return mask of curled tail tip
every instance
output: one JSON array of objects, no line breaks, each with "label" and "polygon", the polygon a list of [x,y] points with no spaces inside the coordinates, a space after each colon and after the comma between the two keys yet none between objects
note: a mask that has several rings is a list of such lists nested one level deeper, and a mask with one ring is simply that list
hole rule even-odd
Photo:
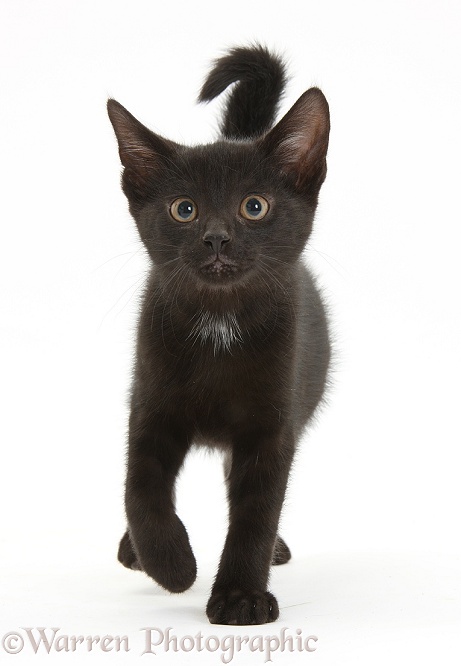
[{"label": "curled tail tip", "polygon": [[287,81],[285,63],[281,56],[271,51],[263,45],[257,43],[250,46],[239,46],[229,49],[226,54],[214,61],[213,66],[204,83],[198,98],[198,102],[209,102],[221,94],[232,84],[236,84],[227,98],[221,125],[221,133],[225,138],[236,139],[256,137],[268,130],[274,120],[278,105]]},{"label": "curled tail tip", "polygon": [[249,46],[236,46],[231,48],[222,56],[214,60],[210,71],[200,91],[198,98],[198,103],[206,103],[211,101],[221,94],[230,85],[239,81],[256,81],[265,80],[267,86],[271,86],[279,90],[281,95],[287,81],[285,60],[281,56],[260,43],[255,43]]}]

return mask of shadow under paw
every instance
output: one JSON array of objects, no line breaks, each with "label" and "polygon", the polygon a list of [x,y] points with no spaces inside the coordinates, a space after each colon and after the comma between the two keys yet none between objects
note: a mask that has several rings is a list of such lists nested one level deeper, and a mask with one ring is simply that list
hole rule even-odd
[{"label": "shadow under paw", "polygon": [[227,590],[214,592],[209,599],[206,610],[209,621],[213,624],[234,625],[252,625],[263,624],[275,621],[279,615],[279,610],[277,600],[271,593],[258,591],[244,592],[240,590]]}]

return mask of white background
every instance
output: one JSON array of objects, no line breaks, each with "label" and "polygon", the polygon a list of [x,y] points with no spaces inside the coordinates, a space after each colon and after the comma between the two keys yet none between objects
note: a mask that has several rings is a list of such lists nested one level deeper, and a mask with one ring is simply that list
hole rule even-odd
[{"label": "white background", "polygon": [[[460,4],[458,0],[361,0],[206,2],[3,0],[0,9],[0,215],[1,505],[0,636],[23,627],[59,627],[64,634],[129,634],[131,651],[128,655],[94,652],[36,654],[27,646],[15,657],[0,653],[7,663],[63,662],[134,663],[142,653],[141,626],[172,627],[177,635],[271,635],[283,628],[319,636],[316,653],[275,653],[273,663],[360,664],[460,664],[461,592],[459,379],[460,375],[460,117]],[[115,561],[117,545],[124,528],[123,491],[128,389],[138,300],[147,264],[120,188],[117,146],[104,108],[107,96],[114,96],[149,127],[172,139],[190,144],[214,139],[220,102],[199,108],[194,101],[211,60],[229,46],[259,41],[287,55],[292,78],[283,103],[283,114],[310,85],[320,85],[329,100],[332,123],[328,173],[307,258],[318,275],[331,309],[337,359],[329,401],[302,446],[293,473],[281,528],[293,552],[293,562],[274,571],[271,585],[281,604],[281,619],[271,626],[233,629],[208,625],[204,608],[225,534],[226,518],[220,460],[201,452],[190,457],[178,487],[178,511],[187,526],[198,561],[199,577],[193,589],[182,596],[169,595],[141,574],[129,572]],[[264,663],[264,655],[247,651],[235,656],[233,663]],[[185,655],[158,648],[157,662],[181,663]],[[221,653],[193,652],[188,657],[218,665]]]}]

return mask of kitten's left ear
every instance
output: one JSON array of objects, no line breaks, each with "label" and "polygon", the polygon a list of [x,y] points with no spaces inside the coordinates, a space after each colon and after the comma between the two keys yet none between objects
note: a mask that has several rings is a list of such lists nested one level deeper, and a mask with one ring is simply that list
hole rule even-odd
[{"label": "kitten's left ear", "polygon": [[260,140],[260,144],[264,151],[272,156],[280,166],[282,172],[286,174],[293,182],[295,187],[299,191],[316,196],[326,176],[326,157],[328,145],[330,125],[328,102],[319,88],[311,88],[303,94],[288,112],[268,134]]}]

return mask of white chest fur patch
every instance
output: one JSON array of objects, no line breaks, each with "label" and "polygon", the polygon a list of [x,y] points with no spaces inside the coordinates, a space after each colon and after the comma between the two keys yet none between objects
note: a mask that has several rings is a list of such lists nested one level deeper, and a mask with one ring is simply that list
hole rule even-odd
[{"label": "white chest fur patch", "polygon": [[211,342],[213,346],[214,355],[217,355],[219,351],[231,352],[233,346],[243,344],[240,327],[234,313],[217,314],[204,311],[199,314],[197,319],[189,336],[194,341],[200,341],[202,345],[207,342]]}]

